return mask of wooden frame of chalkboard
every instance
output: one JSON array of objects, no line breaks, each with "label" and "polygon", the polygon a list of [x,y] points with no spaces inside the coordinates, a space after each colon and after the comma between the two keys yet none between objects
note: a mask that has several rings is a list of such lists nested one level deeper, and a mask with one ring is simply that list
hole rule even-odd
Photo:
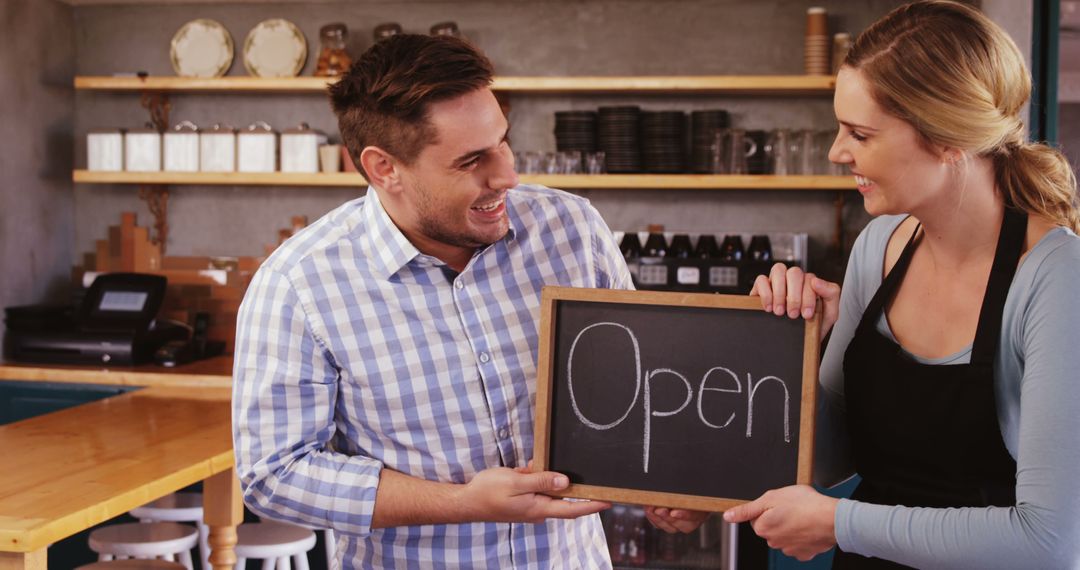
[{"label": "wooden frame of chalkboard", "polygon": [[820,307],[812,320],[790,319],[764,312],[757,297],[707,294],[545,287],[542,293],[533,469],[558,471],[570,476],[571,486],[551,495],[719,512],[756,498],[764,491],[789,484],[810,484],[819,353]]}]

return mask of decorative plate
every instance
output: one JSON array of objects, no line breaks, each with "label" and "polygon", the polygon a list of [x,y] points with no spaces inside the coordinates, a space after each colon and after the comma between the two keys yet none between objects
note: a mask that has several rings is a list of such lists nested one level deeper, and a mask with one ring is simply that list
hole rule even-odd
[{"label": "decorative plate", "polygon": [[225,27],[217,21],[206,19],[197,19],[184,24],[171,39],[170,59],[177,75],[187,77],[218,77],[223,75],[230,69],[234,55],[234,44],[231,36]]},{"label": "decorative plate", "polygon": [[247,36],[243,48],[243,61],[250,75],[261,77],[292,77],[297,75],[305,64],[307,55],[307,42],[299,28],[287,20],[277,18],[263,21],[254,27]]}]

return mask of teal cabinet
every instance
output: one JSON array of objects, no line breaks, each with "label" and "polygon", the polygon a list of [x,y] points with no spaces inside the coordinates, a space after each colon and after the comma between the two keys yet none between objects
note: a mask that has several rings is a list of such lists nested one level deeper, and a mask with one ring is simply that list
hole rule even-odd
[{"label": "teal cabinet", "polygon": [[109,386],[101,385],[35,382],[4,381],[0,380],[0,425],[9,423],[60,410],[70,407],[120,394],[138,388],[123,386]]}]

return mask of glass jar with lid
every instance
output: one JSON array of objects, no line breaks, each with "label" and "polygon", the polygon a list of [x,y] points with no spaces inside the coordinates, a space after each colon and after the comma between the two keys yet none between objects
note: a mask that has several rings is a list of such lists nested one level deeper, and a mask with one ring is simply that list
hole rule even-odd
[{"label": "glass jar with lid", "polygon": [[321,48],[314,74],[316,76],[340,76],[347,72],[351,64],[351,58],[346,51],[346,43],[348,32],[345,23],[332,23],[320,27],[320,38]]}]

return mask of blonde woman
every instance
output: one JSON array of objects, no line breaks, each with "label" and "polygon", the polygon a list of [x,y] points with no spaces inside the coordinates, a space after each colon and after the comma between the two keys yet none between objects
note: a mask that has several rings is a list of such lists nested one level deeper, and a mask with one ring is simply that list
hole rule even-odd
[{"label": "blonde woman", "polygon": [[[1047,146],[1026,142],[1019,114],[1030,93],[1030,80],[1016,46],[1000,28],[974,9],[952,2],[920,2],[899,7],[859,36],[836,79],[835,111],[840,127],[829,159],[851,168],[867,211],[875,217],[854,245],[843,287],[780,265],[754,283],[764,310],[793,318],[813,316],[817,299],[823,301],[824,334],[836,323],[820,371],[822,402],[817,464],[821,483],[835,483],[855,471],[863,478],[851,500],[836,500],[803,485],[774,490],[725,514],[726,521],[747,522],[773,547],[804,560],[839,545],[833,568],[1069,568],[1080,565],[1080,290],[1080,245],[1074,175],[1062,155]],[[696,521],[698,514],[657,508],[650,517],[671,531]]]}]

